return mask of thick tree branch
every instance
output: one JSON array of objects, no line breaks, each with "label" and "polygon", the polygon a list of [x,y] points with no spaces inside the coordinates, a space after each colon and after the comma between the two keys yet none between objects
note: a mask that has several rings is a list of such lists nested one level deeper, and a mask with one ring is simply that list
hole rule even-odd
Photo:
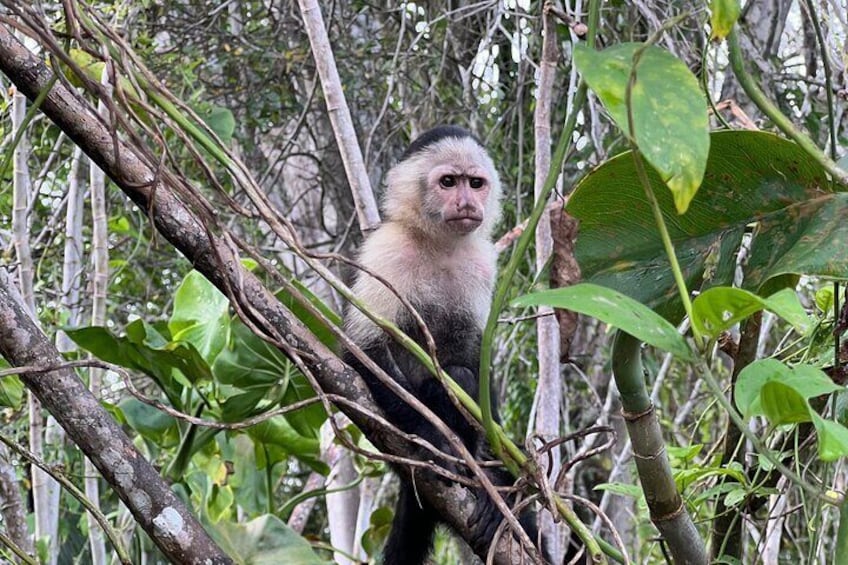
[{"label": "thick tree branch", "polygon": [[[136,520],[167,557],[178,563],[195,564],[224,564],[232,562],[209,537],[180,499],[174,494],[152,466],[137,451],[128,437],[71,369],[60,369],[40,374],[21,374],[21,380],[55,418],[111,485],[133,514]],[[60,353],[30,317],[5,270],[0,268],[0,353],[13,365],[59,365],[63,360]],[[0,26],[0,43],[4,43],[6,31]]]},{"label": "thick tree branch", "polygon": [[[349,400],[341,408],[382,452],[409,457],[413,452],[409,444],[380,427],[367,413],[378,411],[360,377],[325,346],[282,305],[254,274],[244,268],[230,245],[206,228],[212,218],[201,218],[176,196],[180,189],[179,182],[167,172],[146,161],[136,150],[118,139],[88,104],[58,81],[42,103],[41,110],[61,129],[142,209],[146,211],[159,232],[192,262],[193,266],[226,294],[238,300],[238,310],[247,316],[251,325],[296,351],[324,393],[340,396]],[[475,499],[472,490],[455,483],[447,485],[430,473],[416,473],[415,479],[420,493],[461,536],[468,538],[472,534],[466,521],[474,509]],[[0,68],[31,100],[49,84],[53,72],[16,40],[5,26],[0,25]],[[527,558],[509,536],[503,536],[494,555],[496,563],[514,563]],[[64,418],[62,424],[76,441],[84,440],[74,421]],[[49,408],[57,417],[75,399],[68,398],[61,404]],[[207,202],[196,202],[195,209],[212,210]],[[112,486],[119,486],[107,477]]]}]

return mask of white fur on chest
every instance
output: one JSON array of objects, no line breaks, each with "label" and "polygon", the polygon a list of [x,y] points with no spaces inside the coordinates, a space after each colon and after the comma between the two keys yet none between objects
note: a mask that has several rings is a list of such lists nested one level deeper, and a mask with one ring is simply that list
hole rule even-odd
[{"label": "white fur on chest", "polygon": [[[404,232],[389,224],[383,226],[368,239],[362,249],[359,259],[360,264],[384,278],[398,293],[411,302],[424,305],[433,304],[442,306],[469,309],[480,329],[484,326],[489,312],[496,264],[496,256],[493,245],[485,239],[472,234],[455,241],[450,248],[433,247],[424,249],[410,241]],[[372,277],[365,275],[359,277],[353,288],[355,294],[368,304],[374,312],[391,320],[397,320],[402,305],[389,289]],[[346,329],[355,342],[364,343],[371,340],[380,330],[357,310],[352,309],[347,316]]]}]

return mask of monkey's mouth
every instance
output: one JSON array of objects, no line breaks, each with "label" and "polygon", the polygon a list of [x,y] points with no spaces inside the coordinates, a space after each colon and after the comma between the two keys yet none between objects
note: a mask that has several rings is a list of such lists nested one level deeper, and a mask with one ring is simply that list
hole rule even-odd
[{"label": "monkey's mouth", "polygon": [[469,233],[475,230],[482,222],[482,218],[471,216],[458,216],[454,217],[446,218],[446,223],[454,230],[460,233]]}]

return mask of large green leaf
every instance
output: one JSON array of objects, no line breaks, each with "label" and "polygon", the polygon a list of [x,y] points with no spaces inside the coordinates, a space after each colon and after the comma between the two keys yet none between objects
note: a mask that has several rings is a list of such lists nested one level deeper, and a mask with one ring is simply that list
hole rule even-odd
[{"label": "large green leaf", "polygon": [[767,414],[762,404],[762,391],[767,384],[773,382],[779,383],[791,388],[803,398],[808,399],[842,390],[845,388],[834,384],[830,378],[818,368],[808,365],[799,365],[791,367],[774,359],[761,359],[750,364],[740,371],[734,391],[734,399],[737,407],[747,417]]},{"label": "large green leaf", "polygon": [[210,533],[223,550],[239,564],[254,565],[276,565],[284,563],[288,565],[323,565],[331,562],[322,560],[315,554],[309,542],[297,534],[278,518],[272,515],[264,515],[244,524],[237,524],[226,521],[219,522],[210,529]]},{"label": "large green leaf", "polygon": [[[694,290],[732,283],[736,256],[746,225],[758,223],[746,274],[745,287],[758,292],[769,280],[786,273],[803,273],[840,277],[848,275],[848,254],[844,253],[848,234],[848,196],[833,193],[825,172],[794,143],[765,132],[731,131],[711,133],[711,148],[704,181],[685,215],[677,215],[671,195],[666,191],[656,191],[688,287]],[[675,323],[682,317],[683,312],[663,246],[629,152],[609,160],[584,178],[569,200],[568,211],[581,222],[575,252],[585,280],[613,288],[645,304]],[[648,171],[653,183],[661,182],[655,172]]]},{"label": "large green leaf", "polygon": [[208,362],[212,363],[227,341],[229,328],[229,301],[222,293],[197,271],[192,271],[183,279],[175,294],[173,311],[168,325],[174,341],[186,341],[192,344]]},{"label": "large green leaf", "polygon": [[179,436],[176,420],[169,415],[132,397],[122,399],[118,407],[127,424],[146,438],[151,440],[161,447],[172,447],[178,444]]},{"label": "large green leaf", "polygon": [[594,317],[635,337],[641,341],[672,353],[681,359],[692,359],[692,353],[687,343],[674,326],[639,302],[611,289],[587,283],[581,283],[572,286],[547,290],[522,296],[514,300],[513,304],[519,306],[543,305],[570,310]]},{"label": "large green leaf", "polygon": [[[288,405],[316,396],[306,379],[277,348],[253,334],[243,323],[235,319],[232,323],[232,341],[218,356],[213,366],[216,381],[234,388],[237,392],[231,395],[222,403],[221,416],[224,421],[237,421],[275,407]],[[318,402],[274,419],[279,435],[274,441],[292,453],[312,460],[317,453],[317,443],[318,431],[326,416],[323,406]],[[263,401],[270,401],[260,406]]]},{"label": "large green leaf", "polygon": [[755,312],[765,309],[790,322],[798,331],[803,332],[808,329],[810,322],[794,290],[786,288],[767,298],[763,298],[743,289],[723,286],[710,288],[698,296],[693,302],[692,325],[698,332],[713,338]]},{"label": "large green leaf", "polygon": [[836,421],[823,419],[811,406],[809,399],[842,391],[845,387],[837,385],[821,370],[810,365],[798,365],[790,367],[774,359],[763,359],[751,363],[740,372],[734,391],[734,401],[745,417],[764,415],[772,425],[793,424],[807,422],[812,422],[816,429],[819,457],[824,461],[833,461],[848,454],[848,429]]},{"label": "large green leaf", "polygon": [[634,130],[631,134],[644,157],[654,167],[673,194],[677,209],[682,214],[686,211],[702,180],[710,144],[707,103],[696,78],[682,61],[663,49],[638,43],[621,43],[599,52],[581,45],[575,46],[574,61],[586,82],[599,97],[619,128],[626,132],[630,132],[626,94],[635,55],[641,52],[636,67],[636,79],[631,88],[630,101]]},{"label": "large green leaf", "polygon": [[205,361],[193,346],[188,342],[176,343],[172,342],[153,327],[142,320],[135,320],[127,326],[125,336],[120,337],[101,327],[92,327],[65,330],[69,337],[79,346],[104,361],[130,369],[143,372],[154,379],[175,407],[181,407],[180,393],[186,378],[190,381],[205,380],[211,378],[211,370]]}]

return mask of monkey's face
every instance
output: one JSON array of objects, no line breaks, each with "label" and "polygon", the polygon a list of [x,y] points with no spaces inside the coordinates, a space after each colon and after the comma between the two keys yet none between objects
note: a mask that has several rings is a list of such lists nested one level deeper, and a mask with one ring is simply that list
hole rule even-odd
[{"label": "monkey's face", "polygon": [[427,175],[425,205],[429,216],[439,221],[453,233],[466,234],[473,232],[481,225],[487,212],[486,208],[491,188],[491,181],[483,168],[472,165],[441,164],[431,169]]}]

